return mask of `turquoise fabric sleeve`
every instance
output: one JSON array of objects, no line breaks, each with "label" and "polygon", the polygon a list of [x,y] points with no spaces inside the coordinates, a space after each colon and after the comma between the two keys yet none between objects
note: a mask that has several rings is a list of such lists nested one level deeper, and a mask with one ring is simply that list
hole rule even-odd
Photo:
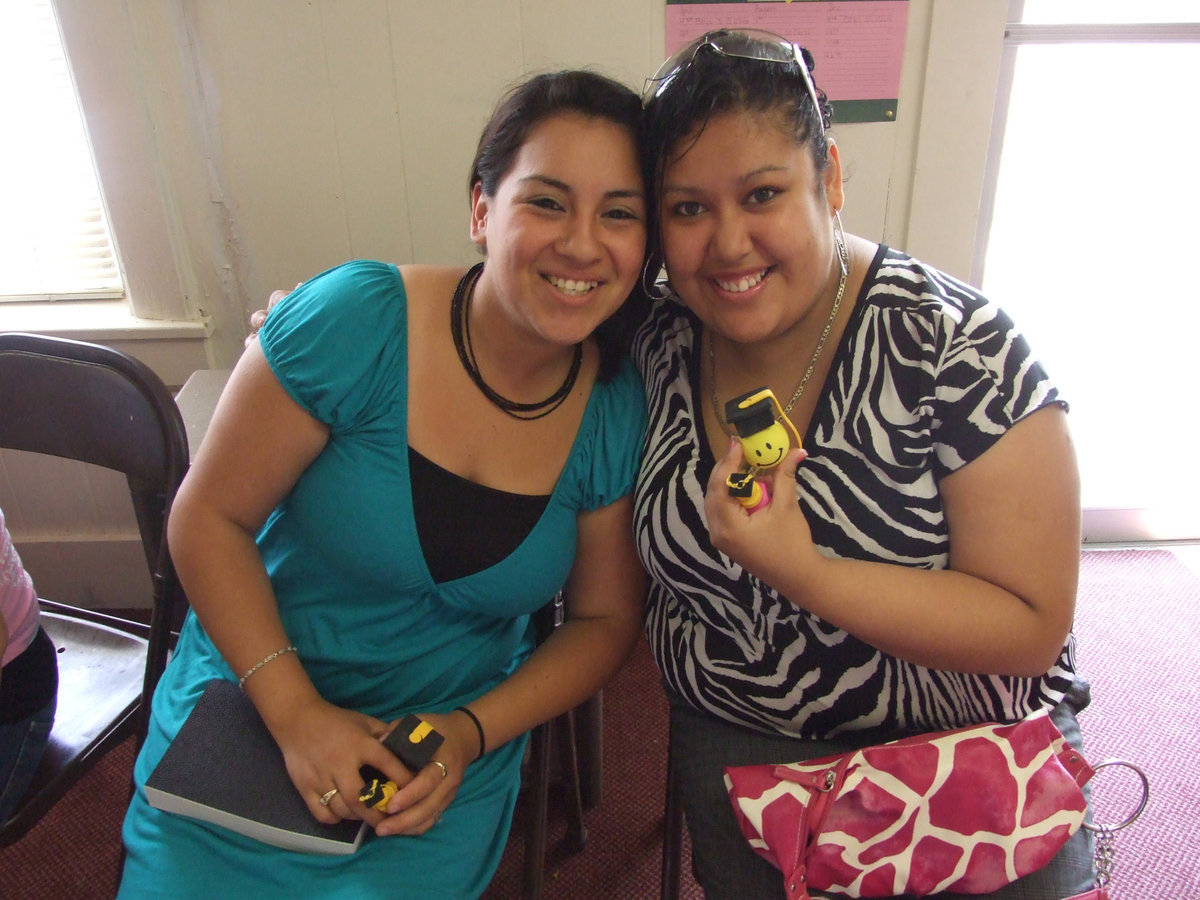
[{"label": "turquoise fabric sleeve", "polygon": [[646,425],[646,409],[642,383],[631,361],[626,358],[612,382],[597,386],[595,401],[598,405],[597,414],[586,418],[578,440],[590,442],[591,452],[587,460],[590,466],[580,498],[581,508],[592,510],[610,504],[632,492],[637,473]]},{"label": "turquoise fabric sleeve", "polygon": [[260,345],[272,370],[290,396],[317,419],[338,433],[360,425],[382,393],[406,382],[406,299],[402,279],[394,265],[371,261],[355,261],[340,265],[312,278],[279,302],[271,311],[259,335]]}]

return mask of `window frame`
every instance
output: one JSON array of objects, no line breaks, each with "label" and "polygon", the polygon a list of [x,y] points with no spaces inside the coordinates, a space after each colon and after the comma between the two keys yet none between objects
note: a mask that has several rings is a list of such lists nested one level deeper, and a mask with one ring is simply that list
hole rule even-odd
[{"label": "window frame", "polygon": [[[1012,90],[1018,49],[1024,45],[1040,43],[1116,43],[1193,42],[1200,41],[1200,23],[1113,24],[1031,24],[1009,22],[1005,29],[990,137],[984,171],[984,178],[972,255],[969,279],[971,284],[981,284],[989,235],[992,222],[1010,99]],[[1022,0],[1015,0],[1014,6],[1019,8]]]}]

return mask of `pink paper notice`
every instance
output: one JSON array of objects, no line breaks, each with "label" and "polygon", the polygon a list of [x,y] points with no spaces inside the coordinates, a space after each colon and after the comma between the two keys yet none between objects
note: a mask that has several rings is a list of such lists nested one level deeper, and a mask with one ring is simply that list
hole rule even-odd
[{"label": "pink paper notice", "polygon": [[774,32],[806,47],[815,58],[814,77],[831,101],[866,100],[897,97],[902,63],[907,14],[907,0],[776,0],[772,2],[716,3],[674,3],[666,6],[666,55],[670,54],[707,31],[723,27],[763,29]]}]

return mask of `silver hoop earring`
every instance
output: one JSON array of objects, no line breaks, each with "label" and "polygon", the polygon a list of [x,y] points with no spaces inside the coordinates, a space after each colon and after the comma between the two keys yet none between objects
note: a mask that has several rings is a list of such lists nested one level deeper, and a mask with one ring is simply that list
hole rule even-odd
[{"label": "silver hoop earring", "polygon": [[843,279],[848,275],[848,252],[843,228],[840,216],[840,211],[835,210],[834,215],[834,236],[838,257]]},{"label": "silver hoop earring", "polygon": [[[672,292],[665,282],[661,282],[657,280],[657,275],[653,282],[649,281],[649,271],[650,259],[648,258],[644,264],[641,279],[642,288],[649,298],[653,300],[665,300],[671,296]],[[661,274],[661,268],[659,274]]]}]

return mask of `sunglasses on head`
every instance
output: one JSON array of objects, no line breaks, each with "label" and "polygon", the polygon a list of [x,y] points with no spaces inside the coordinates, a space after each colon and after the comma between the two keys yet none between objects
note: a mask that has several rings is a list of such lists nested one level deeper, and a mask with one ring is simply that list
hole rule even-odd
[{"label": "sunglasses on head", "polygon": [[702,48],[709,47],[715,52],[728,57],[786,64],[796,63],[807,92],[824,130],[824,124],[817,92],[800,46],[772,32],[754,29],[712,31],[685,46],[666,60],[653,77],[646,80],[642,95],[643,106],[660,96],[677,76],[688,69]]}]

